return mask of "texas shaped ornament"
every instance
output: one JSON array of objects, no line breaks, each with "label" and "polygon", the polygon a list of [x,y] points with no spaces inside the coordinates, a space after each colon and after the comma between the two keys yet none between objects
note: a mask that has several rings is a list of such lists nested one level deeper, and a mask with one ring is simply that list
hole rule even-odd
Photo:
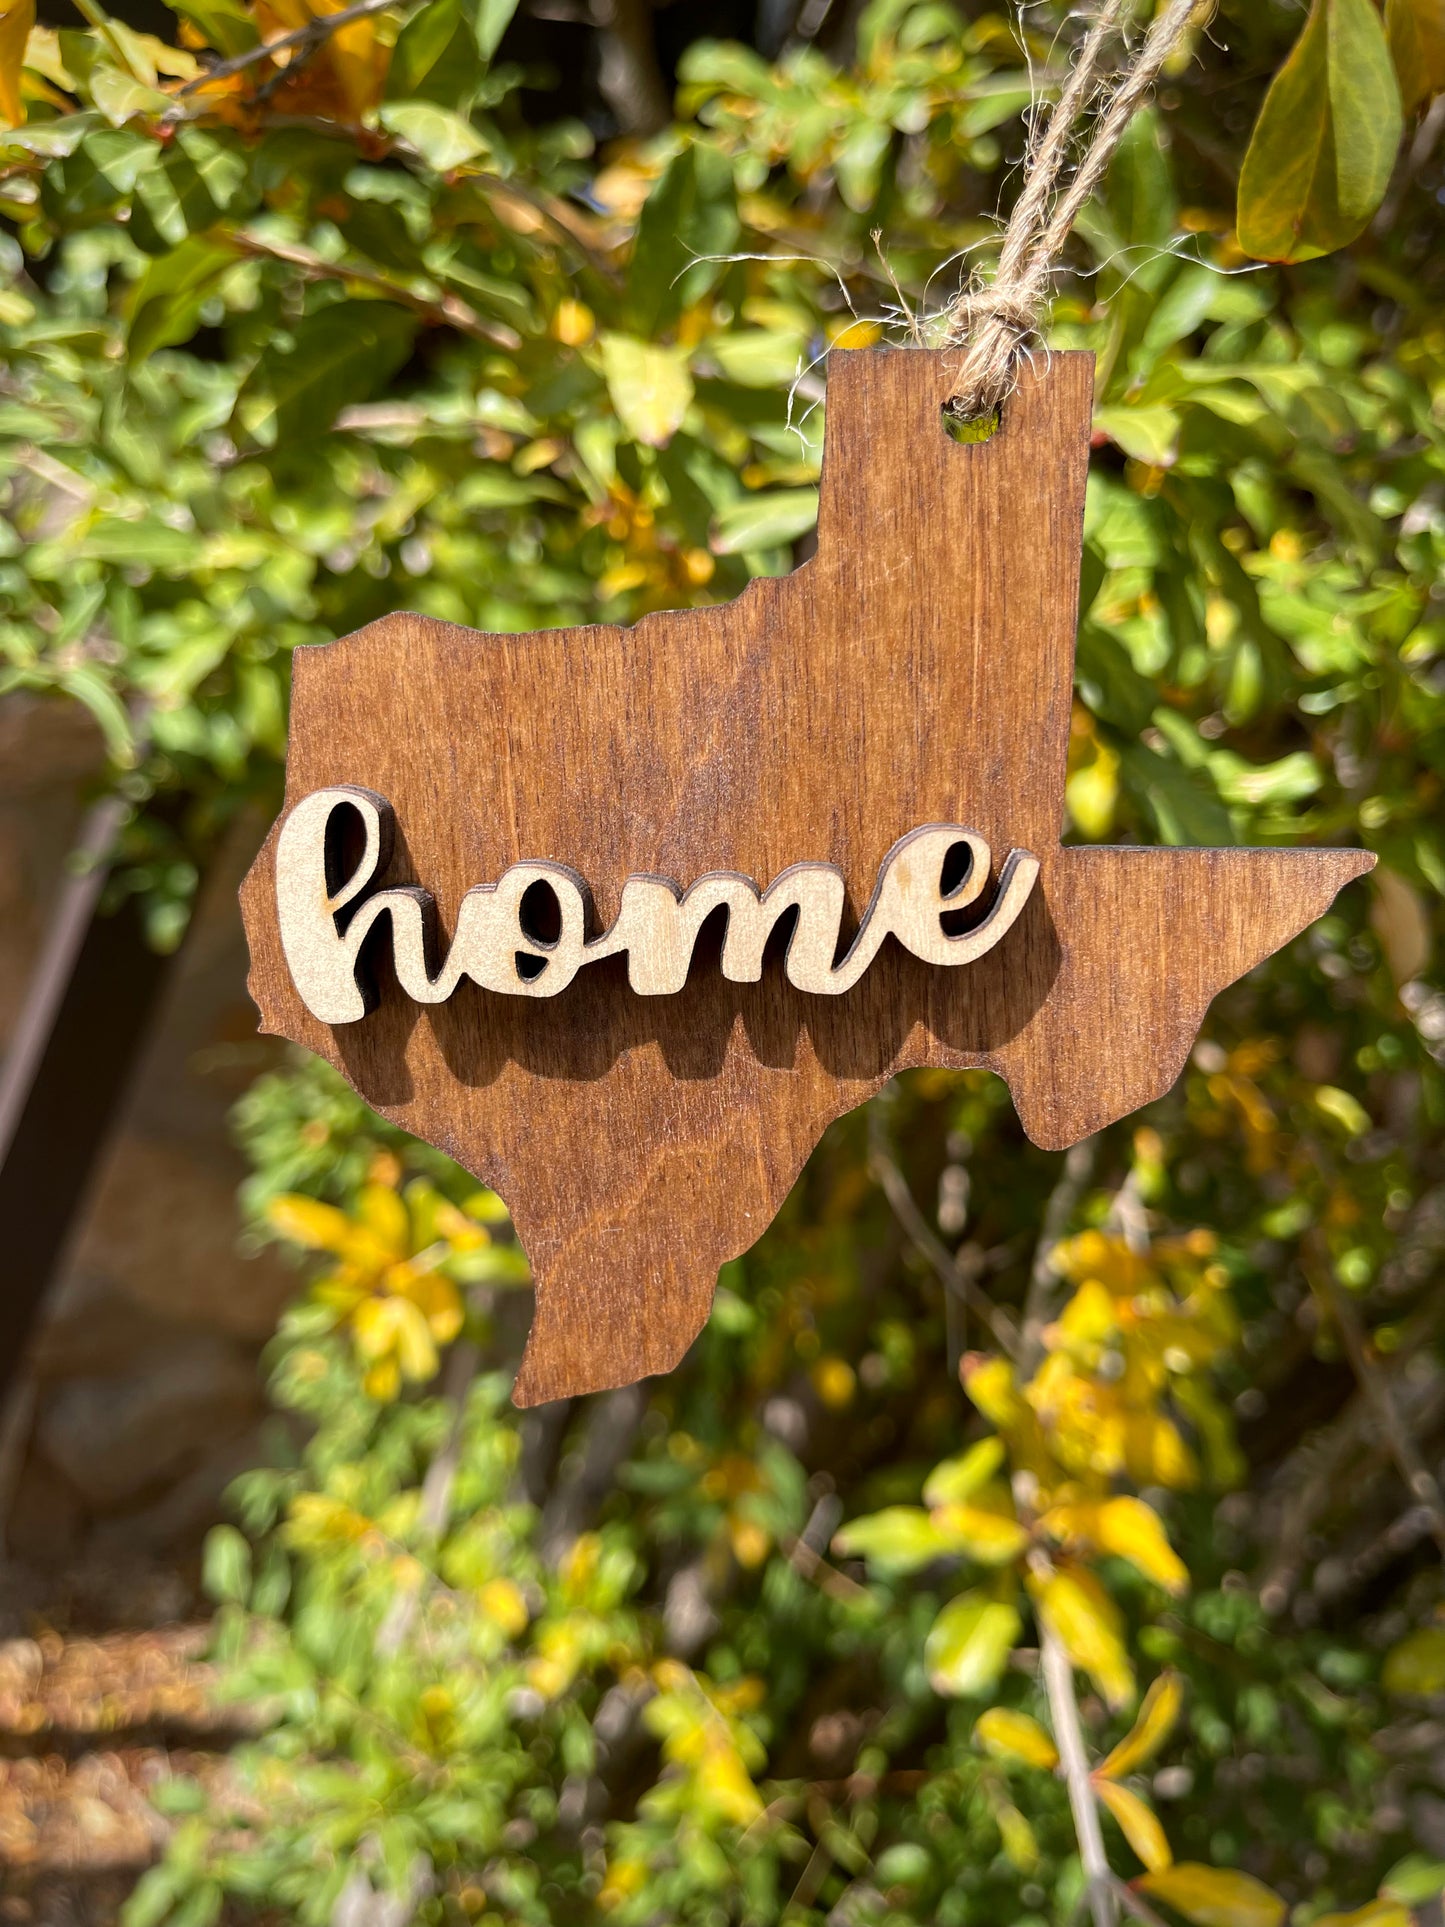
[{"label": "texas shaped ornament", "polygon": [[731,604],[648,616],[636,625],[494,636],[403,613],[295,657],[285,808],[241,889],[262,1026],[326,1056],[378,1112],[453,1157],[506,1200],[535,1274],[537,1311],[514,1393],[521,1405],[618,1385],[674,1366],[706,1319],[718,1270],[766,1229],[826,1126],[909,1066],[986,1067],[1006,1078],[1025,1131],[1040,1146],[1060,1149],[1161,1095],[1176,1081],[1212,997],[1307,926],[1375,859],[1359,850],[1064,847],[1060,844],[1092,395],[1092,357],[1068,352],[1023,372],[991,440],[959,444],[940,418],[961,364],[958,352],[860,351],[832,354],[816,556],[786,577],[756,580]]}]

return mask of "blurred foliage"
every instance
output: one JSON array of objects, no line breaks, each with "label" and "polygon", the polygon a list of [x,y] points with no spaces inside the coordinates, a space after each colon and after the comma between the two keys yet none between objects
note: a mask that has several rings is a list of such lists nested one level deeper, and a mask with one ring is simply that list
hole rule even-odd
[{"label": "blurred foliage", "polygon": [[[1068,806],[1078,840],[1367,842],[1382,866],[1297,944],[1222,998],[1176,1092],[1061,1163],[1024,1142],[1002,1087],[985,1075],[918,1073],[830,1132],[774,1229],[722,1278],[709,1331],[668,1381],[518,1418],[504,1398],[526,1321],[525,1266],[497,1201],[307,1062],[263,1079],[241,1107],[251,1225],[322,1256],[273,1346],[277,1469],[250,1475],[207,1554],[225,1689],[263,1709],[229,1804],[173,1782],[174,1845],[131,1903],[129,1926],[207,1927],[227,1906],[311,1924],[362,1918],[373,1889],[422,1922],[1043,1927],[1086,1901],[1060,1756],[1074,1705],[1108,1850],[1142,1917],[1218,1924],[1429,1921],[1445,1872],[1440,1457],[1445,1415],[1437,1278],[1445,1248],[1445,1001],[1434,956],[1445,877],[1445,329],[1438,9],[1425,0],[1316,0],[1312,10],[1227,0],[1134,123],[1080,229],[1047,338],[1099,356]],[[1063,14],[873,0],[827,49],[798,36],[773,64],[744,46],[697,41],[683,54],[675,123],[610,145],[537,109],[545,78],[507,61],[508,0],[379,5],[334,27],[289,0],[183,0],[172,45],[85,5],[85,29],[31,28],[23,5],[0,15],[1,151],[0,587],[4,687],[57,691],[94,713],[134,813],[121,862],[163,942],[180,937],[195,875],[239,811],[278,798],[290,651],[404,606],[495,631],[604,620],[731,597],[753,573],[787,569],[813,524],[829,348],[935,338],[960,263],[988,257],[1034,98],[1055,90],[1071,45]],[[1039,1655],[1053,1640],[1075,1685],[1061,1697]]]}]

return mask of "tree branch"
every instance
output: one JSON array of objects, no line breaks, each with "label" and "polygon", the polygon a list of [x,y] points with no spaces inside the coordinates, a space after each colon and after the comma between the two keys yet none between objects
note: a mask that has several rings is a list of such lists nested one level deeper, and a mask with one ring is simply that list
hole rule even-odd
[{"label": "tree branch", "polygon": [[436,325],[447,326],[472,338],[509,351],[520,349],[521,337],[508,327],[482,319],[469,305],[447,292],[435,298],[424,296],[374,270],[349,263],[334,262],[299,244],[268,240],[246,229],[228,232],[226,242],[243,255],[277,261],[294,269],[305,279],[339,281],[370,288],[407,307]]},{"label": "tree branch", "polygon": [[973,1311],[1000,1349],[1008,1358],[1018,1357],[1018,1337],[1007,1314],[979,1289],[974,1271],[966,1267],[950,1252],[927,1222],[910,1189],[903,1172],[888,1149],[883,1119],[875,1101],[868,1114],[869,1171],[884,1193],[905,1234],[939,1278],[945,1290]]},{"label": "tree branch", "polygon": [[340,29],[356,21],[382,12],[397,5],[399,0],[358,0],[358,3],[334,13],[318,15],[301,27],[213,65],[178,88],[175,95],[178,100],[217,81],[226,79],[254,65],[296,48],[311,51],[320,46]]},{"label": "tree branch", "polygon": [[1445,1555],[1445,1504],[1439,1484],[1426,1465],[1398,1409],[1386,1374],[1381,1368],[1354,1302],[1340,1285],[1324,1241],[1317,1230],[1309,1232],[1301,1243],[1301,1262],[1309,1284],[1339,1330],[1354,1375],[1373,1411],[1407,1491],[1429,1512],[1432,1535]]},{"label": "tree branch", "polygon": [[1085,1749],[1070,1659],[1053,1632],[1041,1625],[1041,1671],[1046,1686],[1054,1735],[1060,1753],[1060,1768],[1066,1785],[1087,1886],[1087,1895],[1094,1927],[1118,1927],[1117,1888],[1104,1846],[1098,1807]]},{"label": "tree branch", "polygon": [[1098,1153],[1098,1136],[1091,1136],[1072,1146],[1065,1156],[1062,1170],[1046,1205],[1033,1260],[1023,1314],[1020,1366],[1025,1375],[1031,1375],[1043,1350],[1042,1332],[1049,1321],[1050,1302],[1058,1279],[1052,1265],[1052,1254],[1066,1233],[1070,1221],[1092,1177]]}]

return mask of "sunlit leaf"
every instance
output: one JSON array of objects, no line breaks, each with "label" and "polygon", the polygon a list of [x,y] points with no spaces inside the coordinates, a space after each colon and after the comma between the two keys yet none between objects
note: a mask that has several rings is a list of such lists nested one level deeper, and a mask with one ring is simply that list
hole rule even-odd
[{"label": "sunlit leaf", "polygon": [[1384,1900],[1398,1900],[1407,1908],[1417,1908],[1445,1890],[1445,1860],[1430,1860],[1429,1854],[1406,1854],[1405,1860],[1397,1860],[1379,1885],[1379,1899]]},{"label": "sunlit leaf", "polygon": [[1408,1906],[1418,1906],[1445,1891],[1445,1861],[1434,1860],[1423,1854],[1409,1854],[1392,1868],[1381,1883],[1380,1891],[1381,1897],[1400,1902]]},{"label": "sunlit leaf", "polygon": [[1287,1903],[1254,1877],[1237,1871],[1217,1869],[1187,1861],[1141,1876],[1134,1884],[1144,1894],[1167,1903],[1197,1927],[1280,1927],[1287,1913]]},{"label": "sunlit leaf", "polygon": [[733,554],[791,543],[814,526],[817,518],[818,490],[811,488],[766,491],[746,496],[721,511],[715,519],[712,547],[717,554]]},{"label": "sunlit leaf", "polygon": [[921,1507],[893,1506],[850,1522],[835,1534],[832,1545],[840,1556],[861,1558],[882,1572],[902,1573],[917,1570],[957,1548],[938,1528],[931,1513]]},{"label": "sunlit leaf", "polygon": [[1135,1690],[1133,1672],[1123,1638],[1123,1623],[1117,1608],[1094,1575],[1078,1566],[1064,1567],[1041,1579],[1030,1576],[1028,1584],[1041,1620],[1059,1641],[1073,1664],[1090,1676],[1110,1706],[1119,1708],[1132,1700]]},{"label": "sunlit leaf", "polygon": [[1002,1504],[996,1509],[985,1504],[968,1503],[937,1507],[932,1516],[938,1535],[948,1548],[965,1554],[976,1562],[991,1566],[1007,1564],[1025,1550],[1030,1540],[1029,1530]]},{"label": "sunlit leaf", "polygon": [[601,356],[608,392],[622,428],[635,441],[654,448],[665,447],[680,426],[694,395],[685,351],[649,343],[621,333],[608,333],[601,338]]},{"label": "sunlit leaf", "polygon": [[971,1497],[992,1479],[1003,1464],[1006,1454],[1003,1440],[990,1436],[978,1442],[964,1453],[937,1466],[924,1486],[923,1497],[926,1504],[932,1506],[961,1503]]},{"label": "sunlit leaf", "polygon": [[412,100],[385,103],[378,111],[378,120],[387,131],[398,136],[419,153],[426,162],[440,173],[448,172],[486,153],[487,144],[471,124],[459,114],[433,102]]},{"label": "sunlit leaf", "polygon": [[998,1680],[1021,1633],[1023,1623],[1015,1606],[969,1592],[947,1603],[935,1620],[925,1642],[924,1659],[934,1691],[954,1697],[965,1697],[985,1692]]},{"label": "sunlit leaf", "polygon": [[504,34],[516,11],[518,0],[466,0],[466,10],[478,51],[483,61],[491,62]]},{"label": "sunlit leaf", "polygon": [[340,1254],[347,1249],[353,1235],[352,1224],[345,1214],[335,1207],[298,1194],[284,1194],[272,1200],[265,1211],[271,1227],[293,1242],[309,1248]]},{"label": "sunlit leaf", "polygon": [[1372,0],[1315,0],[1293,51],[1270,85],[1246,155],[1239,185],[1238,228],[1240,247],[1260,259],[1298,261],[1333,251],[1355,238],[1381,202],[1391,175],[1402,126],[1401,101],[1383,25]]},{"label": "sunlit leaf", "polygon": [[1172,1862],[1172,1855],[1163,1829],[1154,1811],[1132,1790],[1111,1780],[1095,1779],[1095,1789],[1100,1799],[1114,1817],[1139,1860],[1152,1872],[1168,1868]]},{"label": "sunlit leaf", "polygon": [[1019,1762],[1050,1771],[1058,1765],[1059,1755],[1052,1737],[1030,1716],[1010,1709],[995,1707],[982,1714],[974,1727],[974,1737],[981,1747],[996,1758]]},{"label": "sunlit leaf", "polygon": [[1041,1522],[1045,1530],[1057,1539],[1087,1546],[1126,1559],[1148,1577],[1175,1594],[1188,1588],[1188,1570],[1170,1545],[1157,1513],[1139,1498],[1121,1496],[1096,1504],[1061,1506],[1048,1511]]},{"label": "sunlit leaf", "polygon": [[1182,1683],[1178,1674],[1166,1670],[1150,1686],[1133,1727],[1115,1746],[1096,1770],[1099,1776],[1121,1778],[1136,1771],[1153,1758],[1175,1725],[1182,1705],[1183,1695]]}]

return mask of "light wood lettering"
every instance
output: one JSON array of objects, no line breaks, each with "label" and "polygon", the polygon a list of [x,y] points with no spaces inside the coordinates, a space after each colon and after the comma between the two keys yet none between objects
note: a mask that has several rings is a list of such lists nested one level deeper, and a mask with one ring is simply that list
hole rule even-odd
[{"label": "light wood lettering", "polygon": [[[759,982],[768,940],[783,918],[792,916],[783,969],[795,989],[834,996],[854,988],[889,933],[922,962],[943,966],[968,964],[992,949],[1015,923],[1037,880],[1040,864],[1030,852],[1014,850],[1004,864],[994,902],[974,928],[950,934],[942,919],[975,903],[987,883],[992,855],[983,836],[955,825],[928,825],[902,837],[884,859],[872,898],[846,955],[836,961],[846,894],[843,873],[829,863],[799,863],[782,872],[764,892],[738,872],[708,873],[684,891],[669,878],[640,873],[626,879],[616,920],[606,933],[587,941],[591,896],[583,879],[559,862],[527,861],[509,866],[497,884],[472,887],[462,899],[454,937],[444,963],[434,964],[435,906],[427,891],[410,885],[363,894],[388,863],[394,836],[393,813],[383,796],[358,787],[336,786],[313,792],[294,807],[282,827],[276,850],[277,911],[282,948],[298,994],[314,1016],[330,1025],[356,1022],[372,1005],[360,967],[363,944],[383,918],[389,918],[397,983],[418,1004],[438,1004],[450,997],[463,977],[500,994],[550,998],[566,988],[583,964],[626,953],[631,990],[643,996],[671,995],[684,989],[702,923],[719,907],[727,913],[720,968],[731,982]],[[344,832],[360,843],[347,875],[333,885],[329,880],[343,863]],[[968,860],[958,884],[944,891],[945,868],[961,849]]]}]

